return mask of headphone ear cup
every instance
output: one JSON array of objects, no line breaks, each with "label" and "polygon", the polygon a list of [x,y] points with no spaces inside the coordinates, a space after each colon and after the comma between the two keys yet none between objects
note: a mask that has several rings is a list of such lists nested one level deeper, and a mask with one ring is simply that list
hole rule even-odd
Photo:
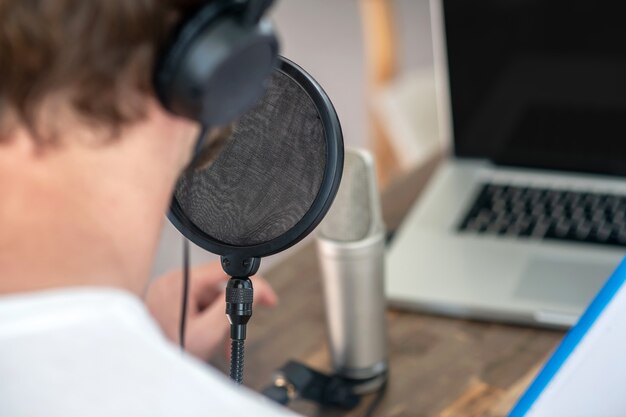
[{"label": "headphone ear cup", "polygon": [[262,95],[265,89],[265,84],[277,61],[279,45],[271,25],[263,21],[254,25],[243,25],[236,14],[223,12],[217,16],[205,13],[204,19],[192,19],[178,31],[178,36],[160,59],[155,75],[155,90],[163,106],[174,114],[196,121],[206,126],[220,126],[230,123],[254,105]]}]

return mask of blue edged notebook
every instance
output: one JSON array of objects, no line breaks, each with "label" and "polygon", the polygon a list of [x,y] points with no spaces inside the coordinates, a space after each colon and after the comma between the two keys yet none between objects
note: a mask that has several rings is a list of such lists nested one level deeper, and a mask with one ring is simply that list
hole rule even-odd
[{"label": "blue edged notebook", "polygon": [[574,327],[570,330],[541,371],[510,413],[508,417],[626,417],[626,287],[623,283],[626,279],[626,258],[605,284]]}]

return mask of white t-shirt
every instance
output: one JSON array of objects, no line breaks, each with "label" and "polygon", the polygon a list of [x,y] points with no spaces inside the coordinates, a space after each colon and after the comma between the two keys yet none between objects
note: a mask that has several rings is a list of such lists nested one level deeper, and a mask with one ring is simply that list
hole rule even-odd
[{"label": "white t-shirt", "polygon": [[48,417],[161,417],[230,416],[280,417],[293,416],[289,411],[244,388],[236,386],[220,373],[181,353],[177,347],[166,340],[140,300],[132,294],[112,289],[69,289],[31,294],[0,297],[0,416],[21,417],[43,416]]}]

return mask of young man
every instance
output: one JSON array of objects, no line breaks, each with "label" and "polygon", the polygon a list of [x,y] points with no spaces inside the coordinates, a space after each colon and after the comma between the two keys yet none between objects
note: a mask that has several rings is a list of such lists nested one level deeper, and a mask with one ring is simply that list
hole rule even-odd
[{"label": "young man", "polygon": [[[155,53],[190,1],[167,5],[163,0],[0,0],[0,416],[177,416],[279,416],[287,412],[234,385],[222,375],[177,349],[176,331],[179,318],[181,273],[172,273],[148,287],[149,274],[160,230],[176,179],[188,163],[199,127],[164,110],[154,97],[150,82]],[[221,345],[227,329],[222,291],[226,278],[217,264],[192,270],[187,340],[188,351],[204,361]],[[265,281],[256,279],[256,298],[260,304],[274,305],[277,298]],[[217,149],[219,135],[213,135],[206,149]]]}]

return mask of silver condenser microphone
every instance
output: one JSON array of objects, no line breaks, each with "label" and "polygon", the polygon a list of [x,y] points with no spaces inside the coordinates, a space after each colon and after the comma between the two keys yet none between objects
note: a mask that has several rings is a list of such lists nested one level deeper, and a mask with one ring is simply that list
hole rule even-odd
[{"label": "silver condenser microphone", "polygon": [[341,376],[354,381],[358,390],[363,393],[375,390],[386,380],[388,370],[384,283],[384,256],[385,228],[382,220],[380,199],[376,184],[373,159],[367,151],[348,149],[345,154],[344,173],[336,199],[329,213],[318,230],[317,245],[322,271],[327,323],[332,361],[336,372]]}]

